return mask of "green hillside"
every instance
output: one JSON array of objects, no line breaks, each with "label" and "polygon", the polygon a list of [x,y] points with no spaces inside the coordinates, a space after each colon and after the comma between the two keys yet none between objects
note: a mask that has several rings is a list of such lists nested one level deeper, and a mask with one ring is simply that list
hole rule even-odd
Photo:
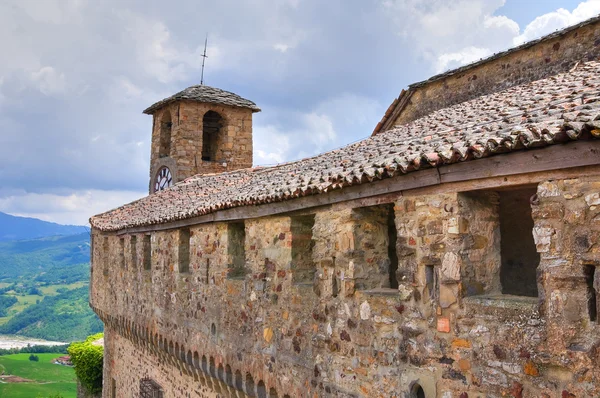
[{"label": "green hillside", "polygon": [[78,235],[48,237],[32,240],[0,242],[0,281],[14,281],[22,277],[34,277],[57,282],[60,278],[73,280],[73,271],[76,278],[88,278],[87,271],[82,265],[89,264],[90,259],[89,255],[90,251],[89,234],[86,232]]},{"label": "green hillside", "polygon": [[83,339],[87,336],[103,330],[102,323],[90,309],[88,303],[88,286],[69,290],[55,296],[47,296],[35,304],[29,306],[0,326],[0,334],[13,334],[58,341],[71,341]]},{"label": "green hillside", "polygon": [[0,242],[0,334],[14,334],[50,340],[65,341],[80,340],[91,334],[102,331],[102,324],[89,307],[88,302],[90,235],[86,232],[78,235],[48,237],[31,240]]}]

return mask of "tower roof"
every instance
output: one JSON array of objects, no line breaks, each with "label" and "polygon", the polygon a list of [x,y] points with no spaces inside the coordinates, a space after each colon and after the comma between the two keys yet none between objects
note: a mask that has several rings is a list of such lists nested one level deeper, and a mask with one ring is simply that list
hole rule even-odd
[{"label": "tower roof", "polygon": [[172,102],[180,100],[185,100],[208,103],[212,103],[251,109],[253,113],[262,111],[255,103],[249,100],[245,99],[234,93],[220,89],[204,85],[194,85],[183,90],[169,97],[155,103],[142,112],[146,114],[152,114],[158,109]]}]

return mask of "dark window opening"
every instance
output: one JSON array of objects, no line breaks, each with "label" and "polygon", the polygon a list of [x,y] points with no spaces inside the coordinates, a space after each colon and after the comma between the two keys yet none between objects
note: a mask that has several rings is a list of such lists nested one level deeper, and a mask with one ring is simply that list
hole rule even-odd
[{"label": "dark window opening", "polygon": [[397,231],[395,223],[395,214],[394,210],[393,205],[388,207],[388,224],[387,228],[388,240],[388,255],[390,262],[388,270],[389,276],[389,287],[396,289],[398,288],[398,283],[396,274],[398,269],[398,259],[396,246],[397,242]]},{"label": "dark window opening", "polygon": [[529,187],[515,190],[499,191],[499,211],[501,258],[500,281],[503,294],[537,297],[538,293],[536,273],[540,258],[536,248],[532,233],[534,225],[531,208],[530,199],[536,192],[536,187]]},{"label": "dark window opening", "polygon": [[584,265],[584,271],[587,288],[587,297],[588,309],[589,317],[591,322],[598,322],[598,297],[597,292],[595,288],[594,283],[596,276],[596,267],[592,265]]},{"label": "dark window opening", "polygon": [[437,295],[437,289],[438,291],[437,283],[438,283],[436,274],[435,269],[433,265],[426,265],[425,268],[426,286],[428,295],[431,300],[435,300]]},{"label": "dark window opening", "polygon": [[108,276],[109,272],[109,241],[108,237],[104,237],[103,239],[102,254],[103,258],[104,256],[103,269],[103,274],[104,276]]},{"label": "dark window opening", "polygon": [[140,381],[140,398],[163,398],[163,390],[161,386],[154,381],[148,378],[145,378]]},{"label": "dark window opening", "polygon": [[134,234],[130,239],[130,244],[131,264],[131,265],[134,270],[137,266],[137,238]]},{"label": "dark window opening", "polygon": [[171,138],[172,124],[170,112],[167,110],[162,114],[160,122],[159,149],[159,158],[166,157],[170,156],[171,148]]},{"label": "dark window opening", "polygon": [[255,385],[253,378],[250,373],[246,373],[246,394],[250,397],[254,397],[256,396]]},{"label": "dark window opening", "polygon": [[186,228],[179,230],[178,260],[179,262],[179,273],[185,273],[189,272],[190,254],[190,230]]},{"label": "dark window opening", "polygon": [[314,243],[313,236],[313,229],[315,222],[315,215],[310,215],[306,216],[291,217],[292,250],[291,248],[292,264],[291,262],[292,280],[293,283],[312,283],[316,269],[312,256]]},{"label": "dark window opening", "polygon": [[143,256],[144,270],[151,270],[151,235],[144,235],[143,242]]},{"label": "dark window opening", "polygon": [[355,285],[357,290],[364,290],[380,288],[398,288],[398,282],[397,275],[399,264],[397,252],[397,231],[395,223],[395,217],[393,204],[385,204],[354,209],[353,216],[355,221],[354,232],[354,251],[353,255],[357,260],[355,264]]},{"label": "dark window opening", "polygon": [[243,377],[240,371],[241,370],[236,370],[235,375],[235,388],[241,391],[243,391]]},{"label": "dark window opening", "polygon": [[426,398],[425,393],[422,387],[417,383],[415,383],[411,389],[410,397],[413,398]]},{"label": "dark window opening", "polygon": [[122,236],[119,240],[119,263],[121,268],[125,268],[125,240]]},{"label": "dark window opening", "polygon": [[247,274],[245,254],[245,226],[244,222],[236,222],[234,223],[229,223],[227,227],[228,243],[227,251],[231,262],[229,266],[228,275],[229,278],[234,278],[243,277]]},{"label": "dark window opening", "polygon": [[207,285],[208,283],[209,285],[210,275],[210,259],[206,259],[205,279]]},{"label": "dark window opening", "polygon": [[258,398],[267,398],[267,392],[266,387],[264,381],[260,380],[258,384],[257,385],[257,394]]},{"label": "dark window opening", "polygon": [[115,398],[117,397],[116,390],[116,381],[113,377],[111,380],[111,398]]},{"label": "dark window opening", "polygon": [[223,123],[222,117],[216,112],[212,111],[208,111],[203,118],[202,156],[202,161],[216,161],[219,136]]}]

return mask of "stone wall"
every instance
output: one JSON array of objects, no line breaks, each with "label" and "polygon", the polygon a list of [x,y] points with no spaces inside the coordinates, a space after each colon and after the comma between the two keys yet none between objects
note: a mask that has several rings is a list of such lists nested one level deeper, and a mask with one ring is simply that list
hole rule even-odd
[{"label": "stone wall", "polygon": [[[179,101],[167,105],[154,114],[151,151],[150,192],[153,192],[154,176],[163,165],[169,167],[175,177],[174,184],[196,174],[218,173],[252,166],[252,113],[251,109],[231,107],[223,105],[188,101]],[[202,160],[203,130],[203,117],[209,111],[217,112],[222,118],[222,125],[215,141],[216,149],[216,158],[209,161]],[[166,129],[164,119],[171,123],[169,156],[164,156],[161,150],[161,134],[165,134]]]},{"label": "stone wall", "polygon": [[458,70],[453,73],[434,77],[424,82],[410,86],[411,97],[401,113],[395,117],[391,125],[404,124],[437,110],[475,98],[551,76],[570,70],[576,63],[596,59],[600,56],[600,22],[596,21],[536,43],[506,53]]},{"label": "stone wall", "polygon": [[[203,224],[190,227],[189,272],[179,272],[179,232],[175,230],[152,232],[152,270],[143,270],[142,235],[138,235],[133,248],[130,235],[122,237],[94,230],[91,305],[107,325],[104,380],[116,380],[117,396],[135,396],[141,378],[150,377],[165,388],[165,397],[193,396],[208,397],[220,391],[224,396],[355,397],[411,397],[410,392],[428,397],[584,397],[600,395],[599,343],[599,322],[589,320],[590,285],[598,290],[600,271],[591,282],[589,267],[600,268],[600,178],[542,182],[532,200],[533,234],[541,258],[538,273],[539,298],[501,295],[498,192],[463,192],[423,195],[385,196],[392,203],[396,229],[397,289],[387,288],[390,238],[372,239],[387,236],[383,214],[392,207],[356,208],[350,203],[341,203],[300,213],[244,220],[246,275],[229,278],[231,260],[227,222]],[[294,234],[302,234],[301,250],[309,250],[314,270],[312,281],[307,283],[307,267],[300,268],[301,282],[294,278],[293,260]],[[294,226],[293,220],[315,214],[310,245],[306,244],[310,231]],[[97,272],[107,266],[108,273]]]}]

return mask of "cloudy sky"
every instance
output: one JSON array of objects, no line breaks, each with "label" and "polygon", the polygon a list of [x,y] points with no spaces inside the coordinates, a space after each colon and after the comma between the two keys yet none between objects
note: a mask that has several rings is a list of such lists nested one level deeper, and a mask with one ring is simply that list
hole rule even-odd
[{"label": "cloudy sky", "polygon": [[391,101],[409,84],[481,58],[599,14],[600,0],[349,0],[127,0],[0,0],[0,211],[63,223],[85,224],[90,216],[146,195],[148,183],[151,117],[141,113],[148,105],[200,81],[201,56],[206,33],[209,37],[205,84],[232,91],[256,102],[264,110],[254,116],[254,164],[263,165],[301,158],[338,147],[369,136]]}]

